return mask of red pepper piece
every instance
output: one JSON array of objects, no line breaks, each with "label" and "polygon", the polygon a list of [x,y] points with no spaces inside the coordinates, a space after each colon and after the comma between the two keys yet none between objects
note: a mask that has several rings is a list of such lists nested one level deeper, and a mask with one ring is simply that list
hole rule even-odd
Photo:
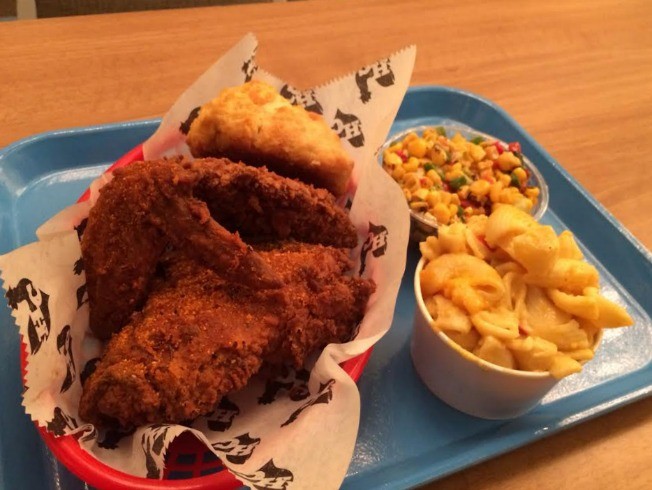
[{"label": "red pepper piece", "polygon": [[403,162],[403,163],[407,162],[408,158],[408,156],[404,150],[399,150],[395,152],[401,159]]},{"label": "red pepper piece", "polygon": [[508,144],[508,150],[514,153],[522,153],[521,146],[519,142],[512,142]]},{"label": "red pepper piece", "polygon": [[494,144],[499,154],[501,154],[504,152],[504,148],[497,140]]}]

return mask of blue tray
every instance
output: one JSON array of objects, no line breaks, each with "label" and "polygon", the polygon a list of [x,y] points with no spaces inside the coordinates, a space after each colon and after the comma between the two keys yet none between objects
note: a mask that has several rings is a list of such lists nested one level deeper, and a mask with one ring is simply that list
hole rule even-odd
[{"label": "blue tray", "polygon": [[[624,302],[637,322],[629,329],[608,331],[595,359],[578,375],[564,379],[532,413],[512,421],[486,421],[469,417],[446,406],[427,391],[413,370],[408,347],[414,309],[412,275],[419,255],[414,246],[408,252],[408,262],[391,331],[378,343],[359,383],[362,402],[361,424],[355,452],[343,489],[404,488],[434,480],[652,394],[652,255],[620,225],[502,109],[474,95],[447,88],[427,86],[409,89],[392,129],[392,134],[411,126],[430,123],[442,118],[456,121],[508,141],[520,141],[524,152],[543,173],[550,188],[550,206],[542,220],[558,230],[569,228],[576,234],[586,255],[599,269],[606,293]],[[73,129],[37,135],[0,150],[0,254],[34,240],[36,228],[50,216],[75,201],[93,179],[120,156],[145,139],[157,128],[158,119],[139,122]],[[60,466],[45,448],[20,404],[19,339],[8,310],[0,307],[0,489],[44,488],[81,489],[85,485]]]}]

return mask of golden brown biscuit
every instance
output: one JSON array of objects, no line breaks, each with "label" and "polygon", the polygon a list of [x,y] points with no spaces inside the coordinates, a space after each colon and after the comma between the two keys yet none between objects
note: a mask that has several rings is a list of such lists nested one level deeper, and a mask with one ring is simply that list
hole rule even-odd
[{"label": "golden brown biscuit", "polygon": [[257,81],[251,81],[241,86],[225,89],[213,100],[202,106],[198,117],[192,122],[186,141],[194,157],[223,156],[235,161],[239,160],[254,166],[265,166],[282,175],[298,179],[328,190],[337,196],[344,192],[353,167],[353,161],[344,150],[337,135],[331,130],[320,115],[306,111],[303,107],[293,106],[270,85]]}]

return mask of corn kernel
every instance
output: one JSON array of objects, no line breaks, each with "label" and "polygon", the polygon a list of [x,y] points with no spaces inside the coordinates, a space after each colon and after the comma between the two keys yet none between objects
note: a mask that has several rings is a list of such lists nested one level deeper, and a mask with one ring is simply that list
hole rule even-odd
[{"label": "corn kernel", "polygon": [[486,153],[484,149],[480,146],[475,144],[470,144],[469,147],[469,152],[472,158],[475,162],[479,162],[483,160],[486,155]]},{"label": "corn kernel", "polygon": [[452,204],[449,204],[448,208],[450,212],[451,216],[455,216],[457,214],[458,206],[454,204],[450,203]]},{"label": "corn kernel", "polygon": [[426,174],[426,177],[431,180],[433,184],[440,184],[442,183],[441,178],[438,173],[434,170],[430,169]]},{"label": "corn kernel", "polygon": [[419,163],[417,159],[414,159],[411,163],[409,159],[408,162],[404,164],[403,163],[403,167],[406,172],[415,172],[419,167]]},{"label": "corn kernel", "polygon": [[409,206],[412,210],[419,211],[425,211],[428,209],[428,205],[426,202],[422,201],[414,201],[409,204]]},{"label": "corn kernel", "polygon": [[389,147],[388,149],[390,152],[394,152],[401,151],[403,148],[403,143],[401,142],[397,142]]},{"label": "corn kernel", "polygon": [[403,186],[408,189],[412,192],[414,192],[420,188],[420,179],[417,173],[413,172],[409,172],[404,176],[403,181]]},{"label": "corn kernel", "polygon": [[403,188],[403,192],[405,197],[408,202],[411,200],[411,193],[409,189],[407,189]]},{"label": "corn kernel", "polygon": [[514,169],[513,173],[518,179],[521,184],[525,183],[527,179],[527,175],[525,171],[522,167],[518,167]]},{"label": "corn kernel", "polygon": [[410,132],[404,137],[403,141],[403,145],[406,145],[411,141],[419,137],[418,136],[415,132]]},{"label": "corn kernel", "polygon": [[386,165],[389,165],[394,166],[402,164],[402,159],[395,153],[387,150],[384,152],[384,156],[383,160]]},{"label": "corn kernel", "polygon": [[424,157],[426,155],[427,147],[425,140],[422,138],[417,138],[412,140],[408,143],[407,147],[409,154],[415,157],[420,158]]},{"label": "corn kernel", "polygon": [[525,195],[529,198],[535,201],[537,197],[538,197],[540,193],[540,189],[535,187],[533,188],[529,188],[525,190]]},{"label": "corn kernel", "polygon": [[513,204],[514,206],[521,210],[529,213],[532,208],[533,204],[531,200],[527,198],[520,196],[520,198],[516,199],[514,203]]},{"label": "corn kernel", "polygon": [[457,192],[457,196],[461,199],[467,199],[470,190],[470,186],[468,185],[462,185]]},{"label": "corn kernel", "polygon": [[493,166],[493,162],[492,162],[489,160],[483,160],[477,163],[478,170],[482,171],[487,169],[491,169]]},{"label": "corn kernel", "polygon": [[447,205],[450,204],[452,198],[452,194],[448,192],[442,192],[441,195],[441,202]]},{"label": "corn kernel", "polygon": [[444,164],[446,160],[446,156],[445,152],[441,149],[436,148],[438,147],[434,147],[430,150],[429,154],[430,158],[434,164],[440,166]]},{"label": "corn kernel", "polygon": [[500,173],[498,179],[503,185],[504,187],[508,187],[509,186],[511,182],[511,178],[510,175],[502,173]]},{"label": "corn kernel", "polygon": [[426,200],[430,206],[432,208],[441,201],[441,192],[436,190],[434,190],[429,192],[428,197],[427,195]]},{"label": "corn kernel", "polygon": [[412,193],[412,200],[413,200],[417,199],[424,202],[429,193],[429,190],[425,188],[421,188]]},{"label": "corn kernel", "polygon": [[438,203],[433,209],[432,213],[440,224],[448,224],[450,220],[451,214],[448,206],[442,203]]},{"label": "corn kernel", "polygon": [[458,194],[453,194],[451,197],[451,203],[459,206],[460,204],[460,196],[459,198]]},{"label": "corn kernel", "polygon": [[392,177],[397,181],[399,181],[405,174],[406,173],[403,167],[404,166],[399,165],[397,166],[396,166],[392,172]]},{"label": "corn kernel", "polygon": [[505,188],[500,191],[499,198],[499,202],[507,204],[513,204],[516,200],[515,194],[514,194],[513,190],[517,190],[514,188]]},{"label": "corn kernel", "polygon": [[489,193],[490,200],[494,203],[498,203],[501,190],[503,189],[503,185],[500,181],[491,185],[491,187]]},{"label": "corn kernel", "polygon": [[450,144],[451,148],[459,152],[464,152],[466,149],[467,145],[467,141],[460,133],[456,133],[450,141]]},{"label": "corn kernel", "polygon": [[484,147],[485,150],[487,159],[494,161],[498,158],[499,155],[496,147],[492,144]]},{"label": "corn kernel", "polygon": [[499,168],[505,172],[509,172],[514,168],[520,165],[520,161],[511,151],[507,151],[499,155],[497,159],[498,165],[499,163]]},{"label": "corn kernel", "polygon": [[445,173],[445,178],[447,181],[451,181],[460,177],[464,174],[463,173],[462,171],[456,169]]},{"label": "corn kernel", "polygon": [[486,196],[489,192],[491,185],[488,181],[484,180],[477,180],[470,185],[470,192],[475,195],[479,197]]}]

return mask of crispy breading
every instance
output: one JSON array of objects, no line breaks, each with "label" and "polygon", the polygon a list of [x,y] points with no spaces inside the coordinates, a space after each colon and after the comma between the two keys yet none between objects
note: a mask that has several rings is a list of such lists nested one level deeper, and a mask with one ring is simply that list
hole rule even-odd
[{"label": "crispy breading", "polygon": [[251,81],[241,86],[225,89],[216,98],[202,106],[198,116],[191,124],[187,137],[187,142],[194,157],[226,157],[234,161],[241,161],[254,166],[266,166],[278,174],[298,179],[325,189],[338,196],[344,193],[353,168],[353,161],[344,149],[338,137],[319,114],[306,111],[302,106],[293,106],[270,85],[259,81]]},{"label": "crispy breading", "polygon": [[211,411],[223,395],[243,387],[265,362],[274,364],[288,362],[301,367],[308,357],[329,343],[347,341],[363,315],[374,286],[372,281],[349,277],[344,273],[352,266],[345,250],[317,245],[291,243],[259,250],[260,255],[282,278],[285,285],[277,290],[251,290],[225,279],[198,262],[178,252],[172,252],[161,263],[162,275],[157,277],[143,311],[134,315],[130,324],[112,338],[94,373],[86,381],[80,404],[80,417],[99,426],[116,425],[128,427],[152,423],[175,423],[191,419]]},{"label": "crispy breading", "polygon": [[344,210],[338,206],[330,193],[295,180],[281,177],[263,168],[256,168],[224,159],[207,159],[193,161],[188,167],[202,176],[195,190],[195,195],[207,203],[212,216],[227,229],[238,232],[248,243],[258,243],[290,238],[298,241],[351,248],[357,245],[357,232]]},{"label": "crispy breading", "polygon": [[113,180],[101,190],[98,200],[91,210],[81,244],[90,305],[90,327],[97,337],[107,339],[127,322],[132,312],[142,306],[159,257],[168,243],[178,248],[186,248],[194,253],[206,264],[228,277],[254,288],[279,287],[282,282],[249,246],[212,219],[205,203],[193,197],[192,192],[200,176],[197,172],[185,168],[179,159],[135,163],[115,171]]},{"label": "crispy breading", "polygon": [[237,231],[250,241],[289,239],[353,248],[357,243],[356,231],[345,212],[337,206],[332,195],[325,191],[291,179],[281,177],[263,168],[255,168],[221,159],[197,160],[193,162],[174,159],[135,163],[114,172],[114,179],[101,190],[98,201],[91,210],[82,241],[82,248],[90,305],[90,327],[99,338],[106,339],[125,325],[131,314],[143,305],[159,257],[167,245],[190,251],[202,262],[224,276],[255,289],[280,287],[280,279],[239,236]]}]

